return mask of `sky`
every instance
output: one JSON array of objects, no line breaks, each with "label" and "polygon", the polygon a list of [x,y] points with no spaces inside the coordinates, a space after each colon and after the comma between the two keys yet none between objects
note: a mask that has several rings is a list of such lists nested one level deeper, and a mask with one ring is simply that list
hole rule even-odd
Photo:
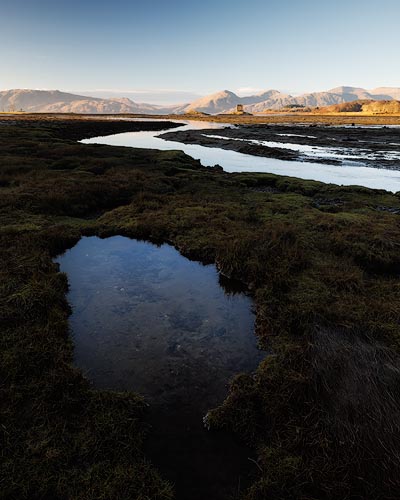
[{"label": "sky", "polygon": [[379,86],[400,86],[400,67],[398,54],[400,47],[400,0],[200,0],[0,0],[0,89],[20,88],[55,89],[105,97],[124,95],[140,102],[187,102],[199,96],[227,88],[243,95],[270,88],[296,93],[325,90],[341,85],[348,85],[372,88]]}]

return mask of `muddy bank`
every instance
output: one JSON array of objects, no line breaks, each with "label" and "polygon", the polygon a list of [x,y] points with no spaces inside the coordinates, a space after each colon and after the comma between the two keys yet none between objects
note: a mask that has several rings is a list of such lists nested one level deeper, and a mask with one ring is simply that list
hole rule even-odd
[{"label": "muddy bank", "polygon": [[183,123],[175,123],[171,121],[127,121],[95,120],[90,117],[85,118],[68,116],[65,115],[55,116],[48,120],[40,120],[40,117],[32,115],[24,116],[2,116],[0,113],[0,127],[12,127],[17,126],[21,129],[35,127],[36,130],[44,129],[46,133],[46,138],[51,134],[63,140],[71,140],[75,141],[83,138],[87,139],[101,135],[108,135],[129,132],[152,131],[160,131],[183,126]]},{"label": "muddy bank", "polygon": [[234,128],[225,128],[217,132],[213,129],[168,132],[161,135],[163,139],[209,147],[227,149],[250,155],[286,160],[314,162],[335,165],[355,165],[396,170],[400,170],[400,128],[394,127],[380,127],[368,128],[355,126],[347,127],[341,127],[321,125],[274,125],[260,124],[258,125],[241,125]]}]

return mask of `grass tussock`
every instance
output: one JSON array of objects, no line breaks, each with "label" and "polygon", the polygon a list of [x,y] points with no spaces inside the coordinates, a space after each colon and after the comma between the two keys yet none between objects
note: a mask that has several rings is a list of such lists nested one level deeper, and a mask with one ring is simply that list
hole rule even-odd
[{"label": "grass tussock", "polygon": [[230,430],[257,450],[253,484],[244,495],[245,500],[278,499],[384,499],[395,498],[400,489],[398,450],[400,319],[399,251],[400,233],[399,215],[380,208],[400,208],[400,196],[362,188],[346,188],[266,174],[229,174],[205,167],[181,153],[78,144],[75,139],[129,130],[131,123],[15,119],[0,127],[0,296],[1,497],[7,499],[171,499],[172,488],[152,467],[141,450],[147,429],[145,403],[136,395],[94,391],[72,365],[72,345],[68,330],[67,280],[52,262],[53,256],[74,245],[82,235],[95,234],[104,237],[117,234],[174,244],[187,257],[217,264],[223,274],[247,283],[256,303],[259,343],[272,350],[254,375],[239,375],[232,383],[225,403],[208,414],[210,427]]}]

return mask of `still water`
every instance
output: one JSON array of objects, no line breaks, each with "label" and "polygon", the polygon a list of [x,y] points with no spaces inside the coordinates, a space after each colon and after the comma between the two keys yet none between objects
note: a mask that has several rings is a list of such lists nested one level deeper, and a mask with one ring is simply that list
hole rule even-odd
[{"label": "still water", "polygon": [[[93,143],[164,150],[181,150],[195,159],[199,159],[204,166],[212,166],[219,164],[226,172],[263,172],[314,180],[341,185],[358,185],[378,189],[384,189],[394,192],[400,191],[400,171],[378,168],[367,167],[353,161],[343,165],[332,165],[321,163],[313,163],[305,161],[290,161],[259,157],[219,148],[213,148],[192,144],[185,144],[160,138],[160,131],[132,132],[93,138],[81,141],[88,144]],[[232,125],[210,122],[182,121],[186,125],[173,129],[168,129],[167,132],[182,131],[193,129],[220,129]],[[331,158],[341,160],[340,154],[333,155],[327,150],[326,154]],[[293,144],[287,146],[293,148]],[[281,142],[279,147],[283,147]]]},{"label": "still water", "polygon": [[67,273],[70,286],[68,299],[73,309],[70,323],[75,345],[75,363],[98,388],[135,391],[143,395],[150,404],[150,416],[153,427],[147,452],[166,477],[175,483],[179,499],[224,499],[245,485],[245,477],[253,465],[249,451],[233,441],[230,436],[205,430],[201,420],[208,410],[221,403],[226,395],[228,382],[236,373],[253,371],[266,354],[257,349],[251,298],[234,283],[222,280],[213,264],[206,266],[186,259],[170,245],[156,246],[149,243],[118,236],[109,238],[84,237],[75,246],[56,259],[62,272]]}]

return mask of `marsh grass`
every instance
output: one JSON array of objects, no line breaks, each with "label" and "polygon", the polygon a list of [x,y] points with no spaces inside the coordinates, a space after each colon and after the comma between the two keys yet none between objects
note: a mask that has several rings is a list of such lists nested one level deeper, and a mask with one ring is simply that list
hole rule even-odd
[{"label": "marsh grass", "polygon": [[257,315],[257,332],[260,343],[272,352],[253,375],[239,375],[232,382],[226,402],[207,416],[212,429],[228,429],[257,450],[253,484],[244,495],[245,500],[280,499],[395,498],[399,491],[398,394],[400,296],[399,273],[400,216],[375,209],[380,206],[400,208],[400,196],[364,188],[341,187],[265,174],[232,174],[205,168],[182,153],[77,144],[75,139],[129,130],[133,123],[15,119],[0,128],[0,207],[1,427],[1,497],[5,499],[171,499],[172,487],[154,470],[141,450],[147,429],[145,402],[135,394],[94,391],[72,364],[73,348],[68,329],[67,281],[51,258],[75,244],[82,235],[108,236],[117,234],[159,242],[172,242],[185,256],[205,262],[216,262],[223,274],[244,282],[254,297]]}]

